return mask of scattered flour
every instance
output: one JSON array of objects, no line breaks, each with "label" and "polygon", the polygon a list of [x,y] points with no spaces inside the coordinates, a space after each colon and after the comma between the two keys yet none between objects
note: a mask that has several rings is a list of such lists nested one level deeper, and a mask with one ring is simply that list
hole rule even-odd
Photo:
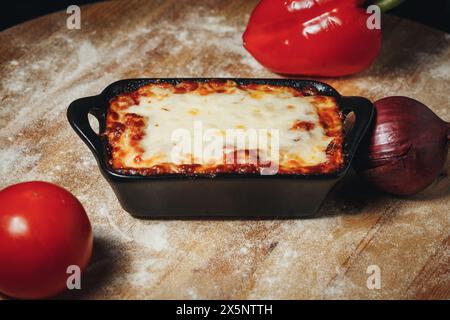
[{"label": "scattered flour", "polygon": [[[173,298],[184,294],[196,300],[207,291],[207,298],[223,298],[226,292],[232,299],[245,289],[250,298],[308,297],[335,298],[346,296],[356,292],[359,297],[366,297],[370,294],[364,291],[365,263],[372,263],[378,257],[387,258],[380,262],[386,269],[399,270],[403,261],[426,259],[439,244],[432,241],[449,232],[450,216],[444,212],[448,206],[448,196],[433,202],[432,209],[426,210],[427,202],[410,203],[401,203],[396,213],[402,223],[395,223],[387,219],[383,228],[371,230],[376,220],[351,217],[338,208],[332,208],[337,215],[328,218],[293,221],[147,221],[135,219],[122,210],[110,188],[98,172],[94,158],[69,127],[65,117],[65,111],[70,102],[81,97],[96,94],[114,80],[131,77],[275,77],[258,64],[243,47],[241,37],[249,14],[233,25],[200,5],[182,14],[183,29],[177,28],[171,19],[145,23],[125,32],[119,24],[106,35],[98,31],[80,32],[71,37],[63,32],[52,35],[46,46],[0,66],[9,76],[0,83],[0,123],[5,125],[0,126],[0,182],[2,187],[24,178],[29,180],[42,179],[61,181],[78,197],[88,211],[96,234],[107,240],[118,254],[112,260],[120,266],[119,275],[93,293],[93,297],[150,296],[155,285],[161,289],[174,287]],[[377,98],[387,94],[421,95],[428,78],[447,81],[448,92],[449,66],[428,52],[415,56],[421,76],[415,83],[404,84],[402,70],[394,68],[388,75],[381,65],[355,81],[347,80],[355,91]],[[348,268],[341,266],[368,234],[376,238],[361,255],[355,263]],[[406,271],[393,277],[391,291],[384,292],[400,295],[395,289],[412,281]],[[383,208],[374,199],[363,209],[371,216],[383,215]],[[38,139],[26,133],[30,127],[46,137],[46,127],[53,127],[52,139]],[[448,116],[449,97],[442,97],[439,112]],[[53,167],[39,166],[43,159],[56,161]],[[74,140],[62,150],[50,142],[61,144]],[[45,148],[50,151],[57,150],[54,154],[41,154],[38,150]],[[165,64],[165,57],[171,57],[172,64]],[[106,40],[99,43],[95,38],[103,36]],[[446,277],[438,280],[445,283]],[[448,34],[444,41],[450,41]]]},{"label": "scattered flour", "polygon": [[153,250],[157,252],[169,249],[168,248],[168,243],[167,236],[168,232],[166,224],[163,222],[155,222],[145,223],[140,221],[135,224],[130,232],[133,236],[133,240],[138,244],[149,249]]},{"label": "scattered flour", "polygon": [[41,156],[40,154],[30,154],[27,146],[15,145],[8,148],[0,148],[0,177],[6,177],[11,175],[11,172],[14,172],[14,178],[21,178],[20,175],[24,174],[26,170],[30,170],[32,168],[38,163]]},{"label": "scattered flour", "polygon": [[195,288],[189,288],[187,291],[187,293],[190,299],[198,300],[199,298],[197,291]]}]

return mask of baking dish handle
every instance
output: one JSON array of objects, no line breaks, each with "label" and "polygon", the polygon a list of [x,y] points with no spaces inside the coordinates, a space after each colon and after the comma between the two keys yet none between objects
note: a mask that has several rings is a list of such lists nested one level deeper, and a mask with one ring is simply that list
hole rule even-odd
[{"label": "baking dish handle", "polygon": [[346,146],[350,156],[353,157],[357,150],[357,148],[363,137],[366,132],[371,125],[374,114],[374,108],[372,103],[368,99],[361,97],[351,96],[353,97],[342,97],[342,103],[343,107],[342,111],[346,116],[351,112],[353,112],[355,116],[355,121],[348,135],[346,135]]},{"label": "baking dish handle", "polygon": [[71,126],[80,137],[88,146],[98,160],[102,160],[102,145],[100,137],[92,128],[89,122],[88,114],[92,114],[96,117],[100,124],[102,123],[101,114],[101,100],[99,96],[92,96],[90,97],[81,98],[74,101],[69,105],[67,112],[67,117]]}]

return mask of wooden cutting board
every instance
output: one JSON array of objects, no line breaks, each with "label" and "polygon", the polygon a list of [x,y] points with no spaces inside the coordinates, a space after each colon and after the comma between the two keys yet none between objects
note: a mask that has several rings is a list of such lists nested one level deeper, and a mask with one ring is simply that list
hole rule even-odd
[{"label": "wooden cutting board", "polygon": [[[65,12],[56,13],[16,26],[0,33],[0,187],[27,180],[45,180],[59,184],[74,193],[86,208],[96,234],[93,260],[83,280],[83,290],[66,294],[65,298],[217,298],[221,299],[298,298],[427,298],[450,299],[450,185],[448,161],[440,177],[429,189],[412,198],[397,198],[374,191],[352,174],[328,198],[317,218],[305,220],[266,220],[260,221],[206,220],[136,220],[123,211],[109,186],[99,173],[93,156],[68,125],[65,114],[68,104],[77,98],[99,93],[105,86],[118,79],[137,77],[279,77],[262,68],[241,46],[241,36],[256,1],[240,0],[199,2],[173,0],[169,1],[111,1],[81,7],[81,30],[67,30]],[[446,121],[450,121],[450,36],[427,27],[389,16],[383,16],[384,39],[382,52],[374,65],[363,73],[340,79],[320,79],[332,85],[344,95],[363,95],[373,100],[390,95],[406,95],[424,102]],[[381,289],[368,289],[367,284],[367,268],[375,264],[381,269]]]}]

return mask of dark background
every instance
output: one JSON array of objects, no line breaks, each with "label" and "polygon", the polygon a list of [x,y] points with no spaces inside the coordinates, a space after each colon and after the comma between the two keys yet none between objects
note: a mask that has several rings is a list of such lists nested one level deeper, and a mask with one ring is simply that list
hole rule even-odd
[{"label": "dark background", "polygon": [[[97,2],[92,0],[71,1],[61,0],[27,0],[15,0],[2,3],[0,13],[0,30],[7,28],[24,21],[52,12],[60,10],[65,10],[69,5],[74,4],[80,5],[88,3]],[[450,0],[408,0],[390,12],[392,14],[410,19],[450,33]]]}]

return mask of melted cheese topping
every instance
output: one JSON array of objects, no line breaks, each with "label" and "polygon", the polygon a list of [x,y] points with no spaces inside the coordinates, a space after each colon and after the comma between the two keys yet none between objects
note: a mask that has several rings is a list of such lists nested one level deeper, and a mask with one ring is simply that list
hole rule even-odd
[{"label": "melted cheese topping", "polygon": [[[113,168],[131,173],[149,174],[168,173],[188,173],[255,172],[264,163],[277,161],[277,173],[326,173],[340,168],[343,163],[342,140],[342,123],[335,99],[327,96],[308,96],[290,87],[259,85],[239,86],[232,81],[207,83],[185,82],[175,86],[162,83],[147,85],[132,93],[119,96],[112,100],[107,117],[107,135],[112,157],[111,162]],[[224,138],[216,140],[222,152],[212,154],[204,152],[211,140],[205,141],[207,134]],[[240,144],[236,139],[230,140],[230,133],[244,135],[245,145]],[[225,157],[231,154],[241,160],[240,164],[226,162]],[[251,162],[249,156],[250,149],[259,156],[259,161]],[[190,141],[191,148],[180,148],[180,142]],[[184,133],[182,139],[174,139],[177,133]],[[253,145],[249,139],[252,134],[256,141]],[[174,158],[174,148],[179,151]]]}]

